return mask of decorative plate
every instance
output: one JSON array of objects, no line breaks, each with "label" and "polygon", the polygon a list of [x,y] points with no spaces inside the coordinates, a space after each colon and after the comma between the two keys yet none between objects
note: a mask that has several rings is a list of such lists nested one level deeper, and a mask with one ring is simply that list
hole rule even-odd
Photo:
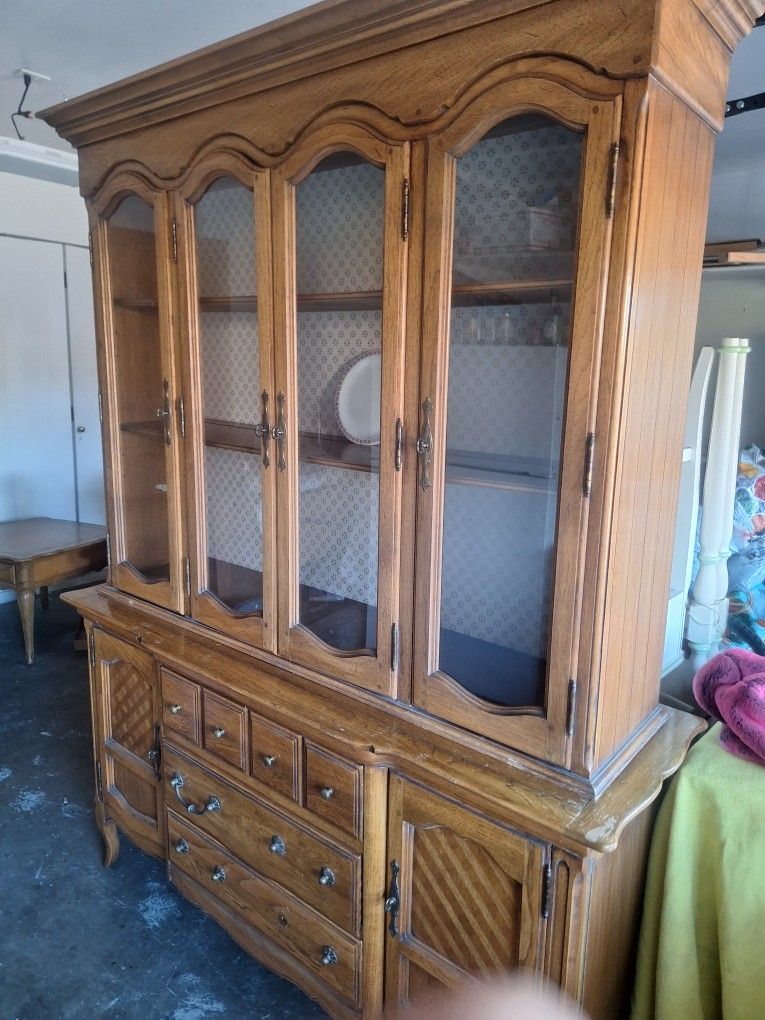
[{"label": "decorative plate", "polygon": [[381,379],[381,354],[377,352],[359,357],[348,369],[339,387],[337,397],[337,419],[340,430],[352,442],[362,445],[378,445],[380,441],[380,401]]}]

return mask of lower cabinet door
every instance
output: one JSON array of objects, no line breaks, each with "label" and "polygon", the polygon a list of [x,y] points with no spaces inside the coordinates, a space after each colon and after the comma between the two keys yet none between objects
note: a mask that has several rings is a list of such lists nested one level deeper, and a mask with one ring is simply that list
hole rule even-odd
[{"label": "lower cabinet door", "polygon": [[159,721],[160,703],[157,667],[152,657],[134,645],[94,628],[94,666],[92,671],[95,741],[101,778],[101,792],[105,816],[112,819],[140,847],[159,856],[164,856],[164,813],[160,804],[159,763]]},{"label": "lower cabinet door", "polygon": [[543,879],[548,848],[397,775],[391,774],[389,795],[388,896],[386,903],[386,1002],[404,1006],[430,996],[435,991],[470,979],[486,977],[519,967],[534,969],[541,965]]}]

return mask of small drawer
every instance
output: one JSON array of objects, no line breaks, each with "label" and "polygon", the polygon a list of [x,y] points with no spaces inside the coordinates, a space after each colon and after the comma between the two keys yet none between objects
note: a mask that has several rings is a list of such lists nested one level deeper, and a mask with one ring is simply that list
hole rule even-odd
[{"label": "small drawer", "polygon": [[170,811],[168,821],[171,873],[176,868],[188,875],[315,973],[354,1005],[358,1004],[360,983],[361,943],[322,918],[314,911],[276,885],[245,866]]},{"label": "small drawer", "polygon": [[339,847],[324,836],[238,789],[166,743],[163,755],[163,770],[167,808],[176,808],[180,802],[190,824],[219,842],[238,859],[287,890],[354,936],[360,933],[361,901],[361,857]]},{"label": "small drawer", "polygon": [[201,694],[199,685],[162,669],[162,716],[164,728],[182,736],[198,745],[200,741],[200,727],[201,713],[200,706]]},{"label": "small drawer", "polygon": [[204,719],[203,742],[205,750],[239,769],[244,770],[247,762],[246,745],[246,708],[205,689],[203,693]]},{"label": "small drawer", "polygon": [[296,801],[300,800],[300,737],[276,724],[251,714],[250,722],[251,775],[263,785]]},{"label": "small drawer", "polygon": [[360,838],[362,833],[362,772],[359,767],[306,741],[305,806],[311,811],[344,830]]}]

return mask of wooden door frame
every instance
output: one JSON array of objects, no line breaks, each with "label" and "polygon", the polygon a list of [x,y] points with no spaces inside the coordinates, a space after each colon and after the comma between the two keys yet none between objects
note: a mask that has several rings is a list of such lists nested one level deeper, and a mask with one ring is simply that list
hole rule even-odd
[{"label": "wooden door frame", "polygon": [[196,257],[194,208],[214,181],[222,177],[232,177],[252,193],[257,290],[258,344],[260,389],[269,395],[269,417],[273,424],[274,391],[273,380],[273,303],[271,261],[271,220],[269,171],[252,162],[245,154],[227,147],[209,150],[187,173],[174,198],[178,228],[179,306],[184,340],[181,357],[185,400],[186,445],[186,501],[189,526],[190,594],[190,615],[202,623],[271,652],[276,650],[277,589],[276,580],[276,468],[272,450],[268,468],[258,456],[261,484],[263,523],[263,616],[234,614],[208,589],[204,452],[204,413],[201,338],[196,283]]},{"label": "wooden door frame", "polygon": [[[276,391],[286,394],[286,468],[277,483],[279,583],[279,654],[290,660],[349,681],[360,687],[396,697],[399,668],[392,665],[392,626],[399,624],[400,533],[402,494],[401,473],[394,468],[394,452],[397,418],[403,420],[407,241],[402,235],[401,205],[404,182],[408,179],[409,144],[383,138],[372,124],[360,123],[360,112],[356,108],[345,122],[342,110],[334,111],[331,123],[321,125],[304,135],[272,174],[274,296],[274,319],[276,346]],[[293,427],[297,402],[297,349],[295,255],[296,225],[295,193],[297,187],[327,155],[340,151],[352,151],[385,171],[383,303],[381,340],[382,360],[378,546],[377,654],[335,651],[299,623],[298,446],[298,433]]]},{"label": "wooden door frame", "polygon": [[[423,279],[433,284],[423,289],[423,332],[419,408],[429,396],[433,401],[434,448],[431,487],[425,491],[418,485],[413,676],[413,703],[432,714],[549,761],[567,766],[571,753],[567,722],[570,679],[578,677],[579,628],[593,623],[582,618],[581,602],[588,505],[582,486],[585,444],[594,426],[611,231],[607,191],[613,146],[618,142],[621,117],[621,85],[592,78],[593,93],[582,88],[580,70],[561,60],[548,65],[544,76],[534,69],[495,83],[481,92],[438,134],[429,140],[426,194],[426,220],[430,233],[425,249]],[[580,192],[580,205],[565,418],[559,486],[557,536],[553,587],[555,591],[547,657],[546,708],[496,708],[469,693],[437,667],[439,631],[444,488],[452,250],[457,160],[498,123],[524,113],[544,114],[585,135]]]},{"label": "wooden door frame", "polygon": [[122,500],[123,473],[119,468],[121,457],[116,366],[116,345],[112,312],[108,243],[108,219],[123,199],[135,194],[153,208],[156,263],[160,354],[164,377],[169,381],[169,397],[172,408],[181,388],[177,349],[177,307],[171,245],[171,201],[167,192],[157,190],[140,174],[132,170],[116,170],[88,204],[93,260],[96,329],[103,418],[102,433],[107,494],[107,520],[110,539],[110,583],[128,593],[181,614],[187,610],[182,565],[185,548],[185,517],[182,498],[183,458],[175,414],[171,415],[169,423],[171,442],[165,449],[168,504],[169,581],[146,582],[123,557],[125,542],[124,510]]}]

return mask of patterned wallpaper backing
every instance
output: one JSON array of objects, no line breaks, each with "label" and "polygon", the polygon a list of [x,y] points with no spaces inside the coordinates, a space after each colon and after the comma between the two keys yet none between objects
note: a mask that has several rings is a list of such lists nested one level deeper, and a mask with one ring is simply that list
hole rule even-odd
[{"label": "patterned wallpaper backing", "polygon": [[[570,305],[556,300],[550,304],[452,309],[451,324],[448,448],[534,459],[541,467],[558,458],[565,386]],[[556,477],[507,490],[448,484],[445,505],[441,625],[535,655],[544,655],[547,637],[549,577],[555,525]],[[485,140],[459,161],[455,233],[455,281],[523,276],[568,276],[580,161],[581,139],[564,128],[555,127]],[[382,171],[363,165],[313,174],[297,188],[297,283],[301,293],[380,289],[382,273]],[[331,467],[300,464],[300,576],[303,583],[376,605],[378,476]],[[298,317],[298,382],[301,431],[336,435],[335,405],[337,386],[356,356],[380,349],[380,312],[299,312]],[[258,462],[252,456],[208,448],[206,452],[210,555],[260,569],[262,530]],[[254,423],[259,418],[256,315],[241,313],[203,313],[206,416]],[[252,239],[252,196],[241,187],[208,192],[206,208],[197,215],[210,257],[200,261],[200,285],[205,295],[255,293]],[[516,249],[538,239],[558,246],[519,257]]]}]

